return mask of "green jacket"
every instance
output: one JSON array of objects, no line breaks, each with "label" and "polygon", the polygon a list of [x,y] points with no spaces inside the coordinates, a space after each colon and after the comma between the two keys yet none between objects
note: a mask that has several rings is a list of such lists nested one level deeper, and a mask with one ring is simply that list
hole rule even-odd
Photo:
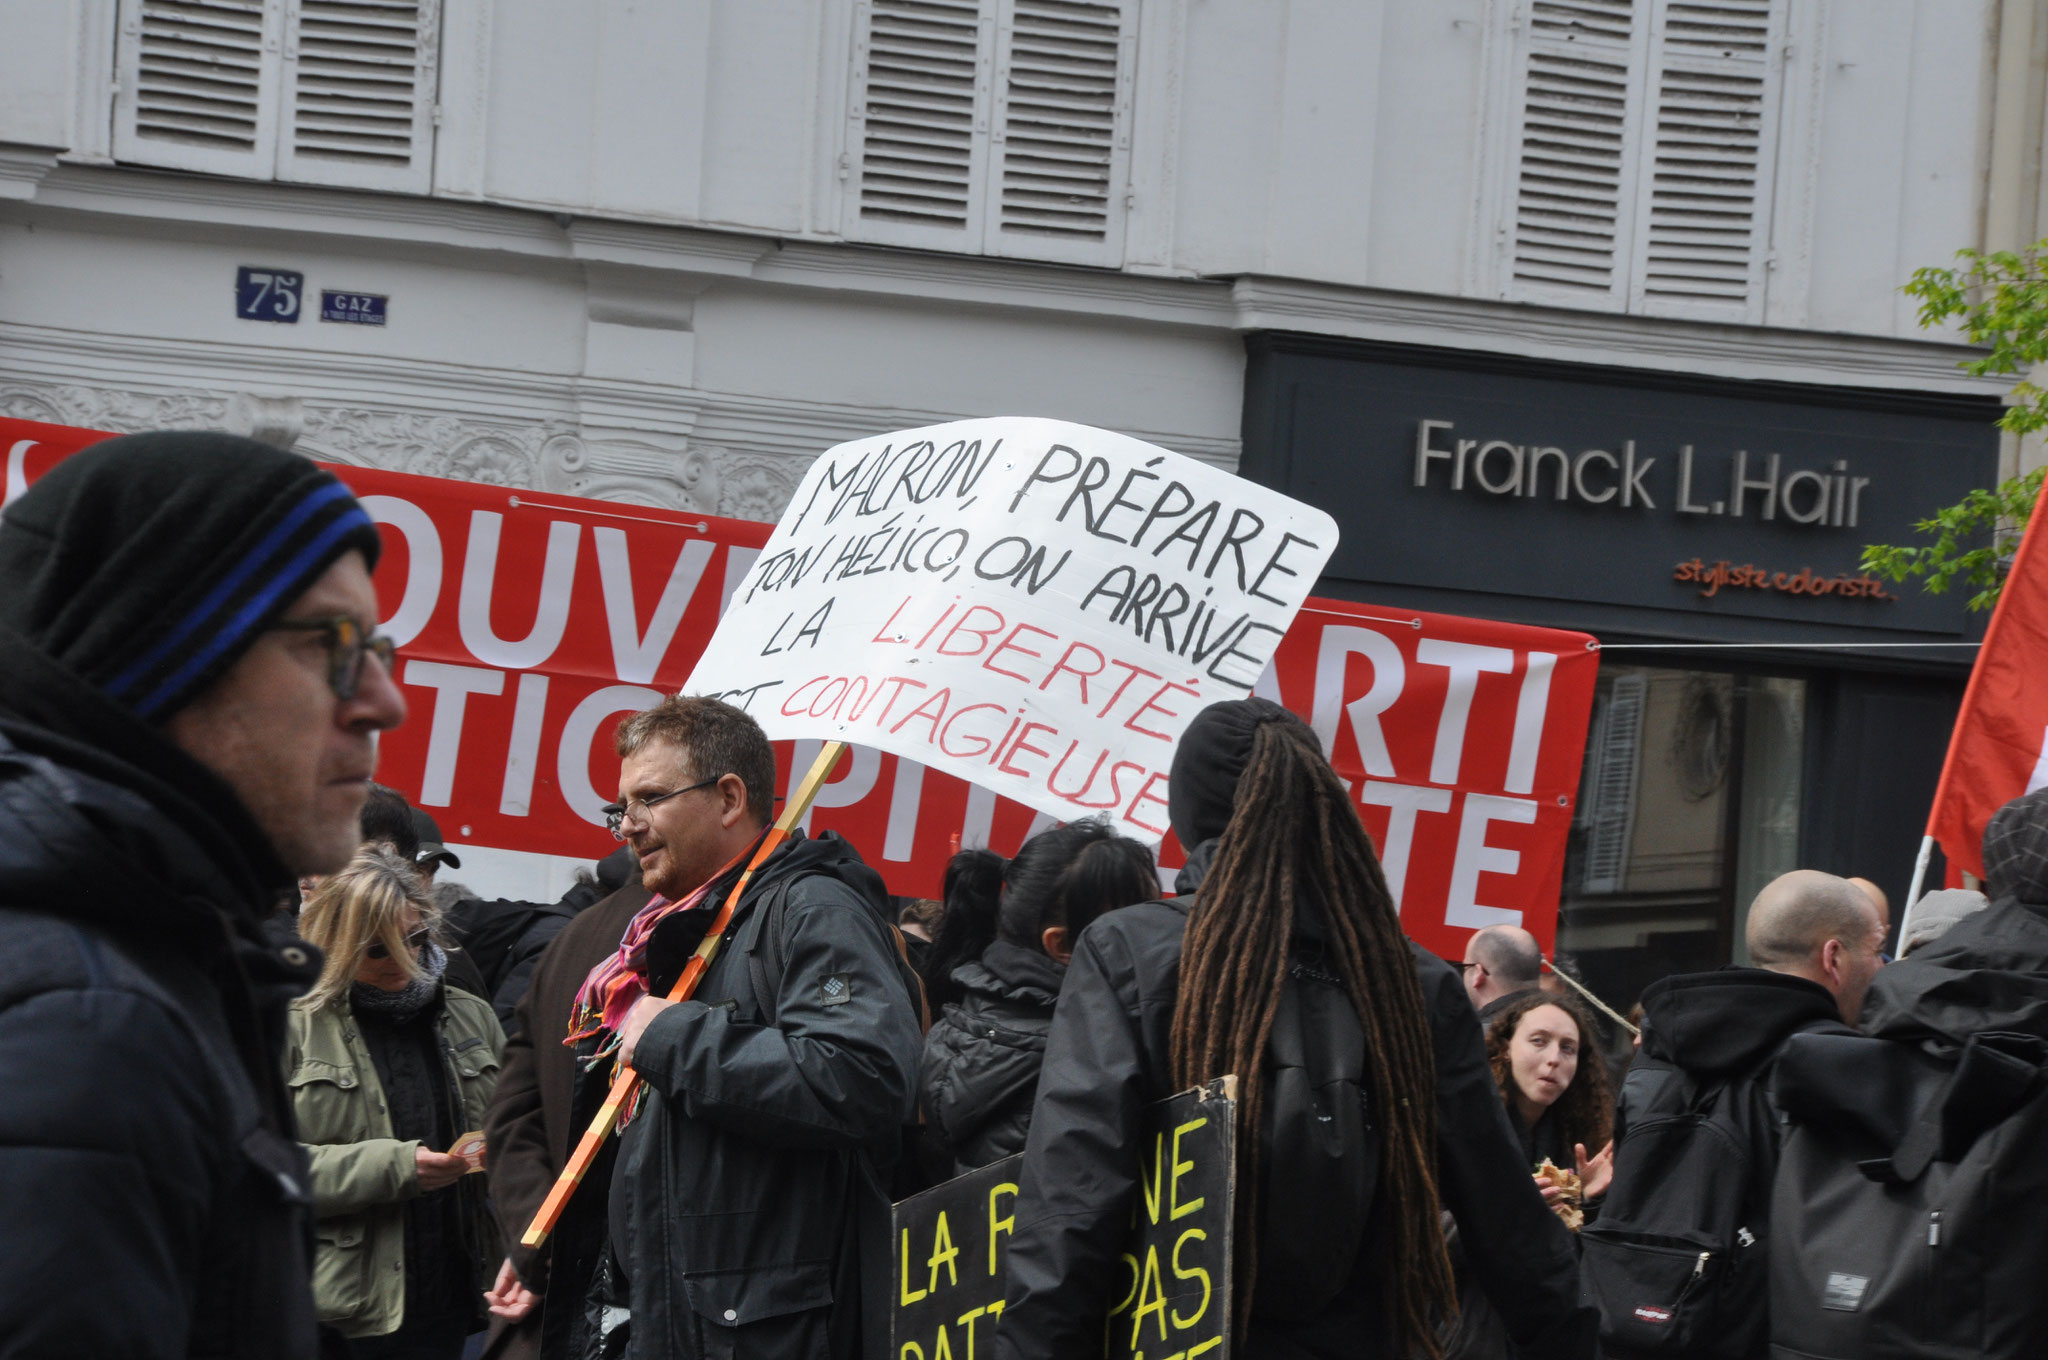
[{"label": "green jacket", "polygon": [[[313,1285],[318,1318],[350,1337],[386,1335],[404,1323],[405,1203],[419,1195],[415,1157],[419,1142],[395,1140],[378,1072],[345,998],[330,1006],[291,1009],[285,1066],[301,1137],[311,1158],[317,1241]],[[463,1124],[457,1133],[483,1128],[485,1110],[496,1084],[505,1036],[489,1004],[463,991],[447,988],[439,1022],[451,1085],[460,1092]],[[482,1175],[459,1181],[479,1291],[490,1287],[502,1254],[495,1221],[486,1207]]]}]

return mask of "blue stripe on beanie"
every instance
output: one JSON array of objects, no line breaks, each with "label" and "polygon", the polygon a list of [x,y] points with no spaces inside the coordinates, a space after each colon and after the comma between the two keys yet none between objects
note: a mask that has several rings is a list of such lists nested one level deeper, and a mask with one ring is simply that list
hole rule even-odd
[{"label": "blue stripe on beanie", "polygon": [[337,481],[316,488],[266,534],[168,634],[104,687],[111,696],[124,699],[135,685],[164,662],[169,655],[217,614],[277,551],[320,509],[352,494],[347,486]]},{"label": "blue stripe on beanie", "polygon": [[[213,637],[134,707],[146,719],[154,718],[173,698],[182,698],[185,686],[225,653],[244,644],[249,635],[260,628],[281,594],[304,589],[308,569],[324,560],[338,541],[365,530],[375,533],[374,523],[359,505],[353,504],[269,577],[263,587],[220,627]],[[346,486],[338,488],[346,495]]]}]

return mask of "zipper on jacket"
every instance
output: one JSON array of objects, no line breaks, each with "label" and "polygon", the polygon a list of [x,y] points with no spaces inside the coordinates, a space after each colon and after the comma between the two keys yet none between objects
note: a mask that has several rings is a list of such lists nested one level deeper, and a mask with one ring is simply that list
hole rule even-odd
[{"label": "zipper on jacket", "polygon": [[1930,1211],[1928,1233],[1928,1246],[1937,1248],[1940,1244],[1941,1210]]}]

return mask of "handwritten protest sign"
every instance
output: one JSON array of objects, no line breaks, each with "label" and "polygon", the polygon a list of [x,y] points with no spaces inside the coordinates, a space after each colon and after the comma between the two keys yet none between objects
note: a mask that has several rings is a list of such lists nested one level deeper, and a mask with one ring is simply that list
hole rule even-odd
[{"label": "handwritten protest sign", "polygon": [[815,461],[692,675],[690,689],[718,693],[752,712],[771,736],[843,740],[904,755],[1062,819],[1107,815],[1126,833],[1155,843],[1167,833],[1165,786],[1174,744],[1207,703],[1249,694],[1336,544],[1336,523],[1324,512],[1177,454],[1118,434],[1052,420],[1008,418],[957,422],[841,444]]},{"label": "handwritten protest sign", "polygon": [[[1223,1078],[1147,1107],[1139,1151],[1140,1179],[1128,1248],[1119,1256],[1105,1328],[1104,1355],[1112,1360],[1179,1355],[1227,1360],[1230,1325],[1231,1226],[1234,1201],[1234,1078]],[[998,1326],[1006,1291],[1006,1252],[1014,1221],[1023,1158],[1020,1153],[894,1205],[892,1228],[894,1247],[891,1354],[898,1360],[968,1360]]]}]

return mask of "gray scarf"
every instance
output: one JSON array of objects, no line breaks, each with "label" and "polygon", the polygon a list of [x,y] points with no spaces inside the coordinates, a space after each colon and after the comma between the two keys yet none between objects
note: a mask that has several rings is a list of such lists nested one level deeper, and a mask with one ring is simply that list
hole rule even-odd
[{"label": "gray scarf", "polygon": [[417,972],[405,988],[397,991],[389,991],[359,982],[351,983],[349,1003],[357,1014],[368,1013],[393,1023],[403,1023],[413,1019],[432,1004],[437,997],[449,958],[438,944],[429,941],[424,949]]}]

